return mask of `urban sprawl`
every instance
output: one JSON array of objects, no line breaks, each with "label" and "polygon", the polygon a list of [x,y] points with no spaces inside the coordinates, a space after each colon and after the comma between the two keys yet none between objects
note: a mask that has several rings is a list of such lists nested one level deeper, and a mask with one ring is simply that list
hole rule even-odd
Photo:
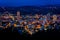
[{"label": "urban sprawl", "polygon": [[3,32],[5,31],[6,33],[6,30],[10,31],[10,29],[13,33],[13,31],[17,31],[22,33],[26,33],[31,35],[37,32],[41,31],[45,31],[45,33],[48,29],[48,31],[57,30],[59,31],[60,29],[60,14],[56,14],[50,15],[50,13],[48,13],[45,15],[39,14],[37,13],[33,15],[22,15],[21,17],[20,13],[21,15],[20,11],[17,11],[15,16],[14,14],[12,15],[8,13],[10,12],[5,12],[5,13],[0,15],[0,31],[4,31]]}]

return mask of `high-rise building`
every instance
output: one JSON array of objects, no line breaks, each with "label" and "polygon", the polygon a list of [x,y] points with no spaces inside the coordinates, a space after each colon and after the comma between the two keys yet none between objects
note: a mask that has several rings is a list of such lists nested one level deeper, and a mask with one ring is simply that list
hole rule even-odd
[{"label": "high-rise building", "polygon": [[57,15],[53,15],[53,20],[54,22],[57,21]]},{"label": "high-rise building", "polygon": [[17,11],[17,16],[20,16],[20,11]]},{"label": "high-rise building", "polygon": [[17,11],[17,19],[19,22],[20,18],[20,11]]}]

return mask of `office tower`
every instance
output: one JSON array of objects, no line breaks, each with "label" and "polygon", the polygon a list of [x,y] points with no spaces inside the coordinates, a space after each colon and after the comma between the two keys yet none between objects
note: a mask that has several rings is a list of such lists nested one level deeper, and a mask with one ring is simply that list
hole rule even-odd
[{"label": "office tower", "polygon": [[19,22],[20,18],[20,11],[17,11],[17,19]]}]

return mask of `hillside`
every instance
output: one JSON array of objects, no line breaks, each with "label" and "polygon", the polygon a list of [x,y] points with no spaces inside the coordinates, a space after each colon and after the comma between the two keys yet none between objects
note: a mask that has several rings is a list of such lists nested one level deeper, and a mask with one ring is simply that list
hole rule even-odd
[{"label": "hillside", "polygon": [[17,12],[15,11],[20,11],[22,15],[23,13],[24,15],[27,14],[35,14],[36,13],[41,14],[45,14],[49,13],[54,14],[59,14],[60,12],[60,6],[58,5],[47,5],[43,6],[27,6],[15,7],[0,7],[0,12],[2,12],[2,13],[6,11],[7,11],[14,14]]}]

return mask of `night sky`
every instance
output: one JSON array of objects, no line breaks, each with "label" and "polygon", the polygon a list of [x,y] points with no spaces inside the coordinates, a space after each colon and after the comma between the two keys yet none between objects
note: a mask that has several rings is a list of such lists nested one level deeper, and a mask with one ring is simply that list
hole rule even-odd
[{"label": "night sky", "polygon": [[56,4],[60,4],[60,0],[0,0],[0,6],[27,6],[25,5],[29,6],[27,5],[32,6],[32,5],[35,6],[45,5]]}]

